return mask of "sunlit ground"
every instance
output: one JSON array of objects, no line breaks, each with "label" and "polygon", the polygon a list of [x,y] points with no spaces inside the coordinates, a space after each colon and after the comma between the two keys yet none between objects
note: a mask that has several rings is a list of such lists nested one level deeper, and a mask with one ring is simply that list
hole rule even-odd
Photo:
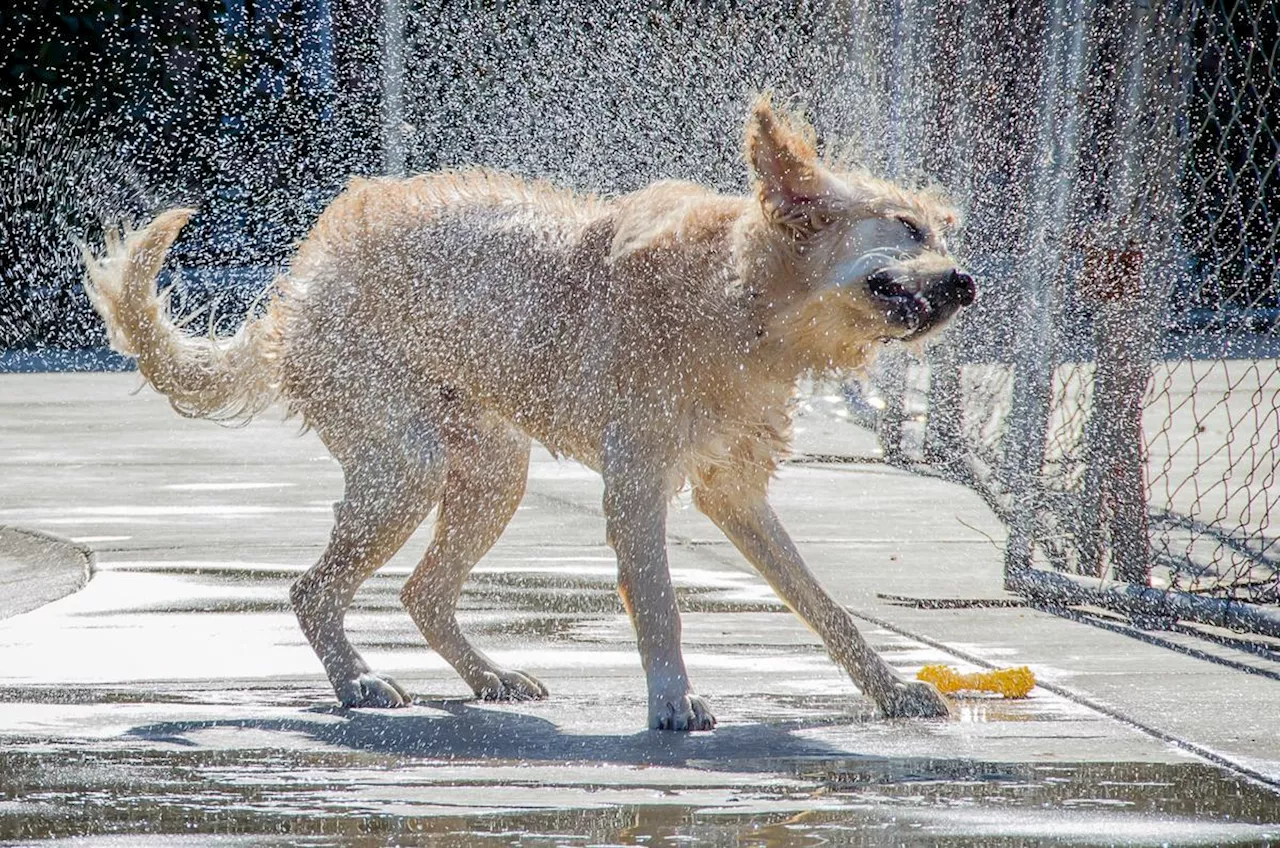
[{"label": "sunlit ground", "polygon": [[[685,736],[645,732],[642,678],[630,628],[614,591],[612,554],[604,544],[597,477],[538,453],[525,502],[504,539],[476,570],[463,599],[462,626],[498,661],[539,675],[554,693],[547,702],[478,705],[450,669],[425,648],[396,597],[430,527],[363,589],[347,625],[372,664],[397,676],[419,699],[409,710],[338,710],[286,604],[288,583],[319,553],[340,479],[315,441],[270,420],[232,431],[175,418],[155,395],[127,396],[133,376],[6,377],[0,520],[72,537],[99,550],[99,572],[83,591],[0,623],[0,840],[73,839],[115,845],[230,842],[294,844],[638,844],[807,845],[1265,844],[1280,837],[1280,800],[1271,790],[1232,776],[1088,708],[1038,688],[1027,701],[970,700],[952,722],[885,722],[706,522],[681,502],[672,510],[672,567],[683,610],[689,670],[721,720],[716,732]],[[946,576],[948,589],[975,596],[999,586],[998,524],[976,497],[942,483],[872,466],[856,470],[806,465],[784,471],[779,497],[783,516],[829,586],[857,608],[879,591],[916,592]],[[867,624],[868,639],[903,673],[956,657],[896,633]],[[801,429],[814,446],[844,431],[820,415]],[[1029,613],[1014,609],[977,612],[1025,630]],[[984,643],[966,648],[998,658],[1002,649]]]}]

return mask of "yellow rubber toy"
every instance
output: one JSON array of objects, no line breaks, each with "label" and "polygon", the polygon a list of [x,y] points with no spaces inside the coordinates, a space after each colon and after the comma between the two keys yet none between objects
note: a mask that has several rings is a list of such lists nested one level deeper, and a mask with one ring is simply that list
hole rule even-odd
[{"label": "yellow rubber toy", "polygon": [[1025,698],[1036,684],[1034,673],[1026,666],[963,674],[948,666],[930,665],[922,668],[917,675],[918,679],[932,684],[945,694],[952,694],[962,691],[977,691],[998,694],[1007,699]]}]

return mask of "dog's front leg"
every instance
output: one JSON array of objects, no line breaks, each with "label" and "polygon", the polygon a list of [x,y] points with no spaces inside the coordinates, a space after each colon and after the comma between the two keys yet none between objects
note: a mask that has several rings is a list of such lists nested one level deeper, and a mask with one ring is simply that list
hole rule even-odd
[{"label": "dog's front leg", "polygon": [[648,727],[660,730],[707,730],[715,726],[715,719],[704,700],[692,692],[681,649],[681,622],[668,567],[665,533],[667,499],[666,468],[616,448],[606,454],[603,472],[605,486],[604,507],[609,541],[618,557],[618,590],[634,626],[648,689]]},{"label": "dog's front leg", "polygon": [[821,638],[832,657],[875,702],[887,717],[942,717],[950,714],[950,708],[945,698],[928,683],[903,681],[867,643],[857,629],[849,612],[823,589],[805,563],[770,505],[762,494],[743,495],[740,490],[724,491],[697,489],[694,503],[717,525],[762,575],[785,603]]}]

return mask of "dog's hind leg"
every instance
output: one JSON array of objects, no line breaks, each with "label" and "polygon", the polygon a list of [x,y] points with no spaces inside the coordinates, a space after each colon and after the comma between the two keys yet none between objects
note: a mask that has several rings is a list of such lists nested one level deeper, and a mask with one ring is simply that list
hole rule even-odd
[{"label": "dog's hind leg", "polygon": [[763,493],[762,484],[733,486],[726,481],[715,487],[694,487],[694,502],[728,537],[774,589],[780,598],[820,637],[834,660],[848,673],[863,692],[873,698],[883,713],[890,717],[940,717],[949,715],[949,705],[936,689],[927,683],[903,681],[864,640],[848,611],[823,589],[803,560]]},{"label": "dog's hind leg", "polygon": [[[381,430],[378,438],[353,447],[349,441],[330,445],[344,472],[344,498],[334,507],[335,521],[328,545],[318,562],[293,584],[290,598],[304,633],[322,662],[339,701],[346,707],[397,707],[409,704],[409,695],[391,678],[374,673],[350,642],[343,628],[344,615],[359,586],[397,551],[426,517],[439,495],[446,465],[442,441],[430,426],[410,426],[397,433],[390,428]],[[336,442],[331,432],[325,443]]]},{"label": "dog's hind leg", "polygon": [[547,688],[527,673],[502,668],[470,643],[459,627],[455,610],[466,575],[497,540],[522,500],[527,475],[530,444],[528,437],[500,421],[486,421],[449,439],[446,479],[432,543],[401,593],[401,599],[430,646],[457,671],[478,697],[488,700],[524,700],[546,698]]}]

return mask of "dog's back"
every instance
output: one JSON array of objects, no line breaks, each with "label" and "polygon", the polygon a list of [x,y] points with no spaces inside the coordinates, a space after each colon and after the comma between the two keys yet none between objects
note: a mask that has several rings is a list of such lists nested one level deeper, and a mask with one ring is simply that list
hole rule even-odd
[{"label": "dog's back", "polygon": [[[553,449],[595,464],[601,434],[617,395],[635,396],[637,387],[618,384],[655,379],[668,403],[678,403],[688,376],[697,369],[704,382],[712,370],[717,338],[734,332],[724,313],[735,308],[721,262],[707,254],[727,254],[732,221],[739,211],[732,201],[684,183],[665,183],[609,202],[500,174],[473,171],[396,180],[359,180],[323,214],[298,252],[285,287],[293,302],[283,329],[283,378],[286,394],[302,410],[352,388],[334,377],[354,370],[367,390],[382,380],[407,380],[425,390],[442,390],[509,420]],[[692,339],[700,361],[690,361]],[[652,410],[669,419],[675,410]]]}]

